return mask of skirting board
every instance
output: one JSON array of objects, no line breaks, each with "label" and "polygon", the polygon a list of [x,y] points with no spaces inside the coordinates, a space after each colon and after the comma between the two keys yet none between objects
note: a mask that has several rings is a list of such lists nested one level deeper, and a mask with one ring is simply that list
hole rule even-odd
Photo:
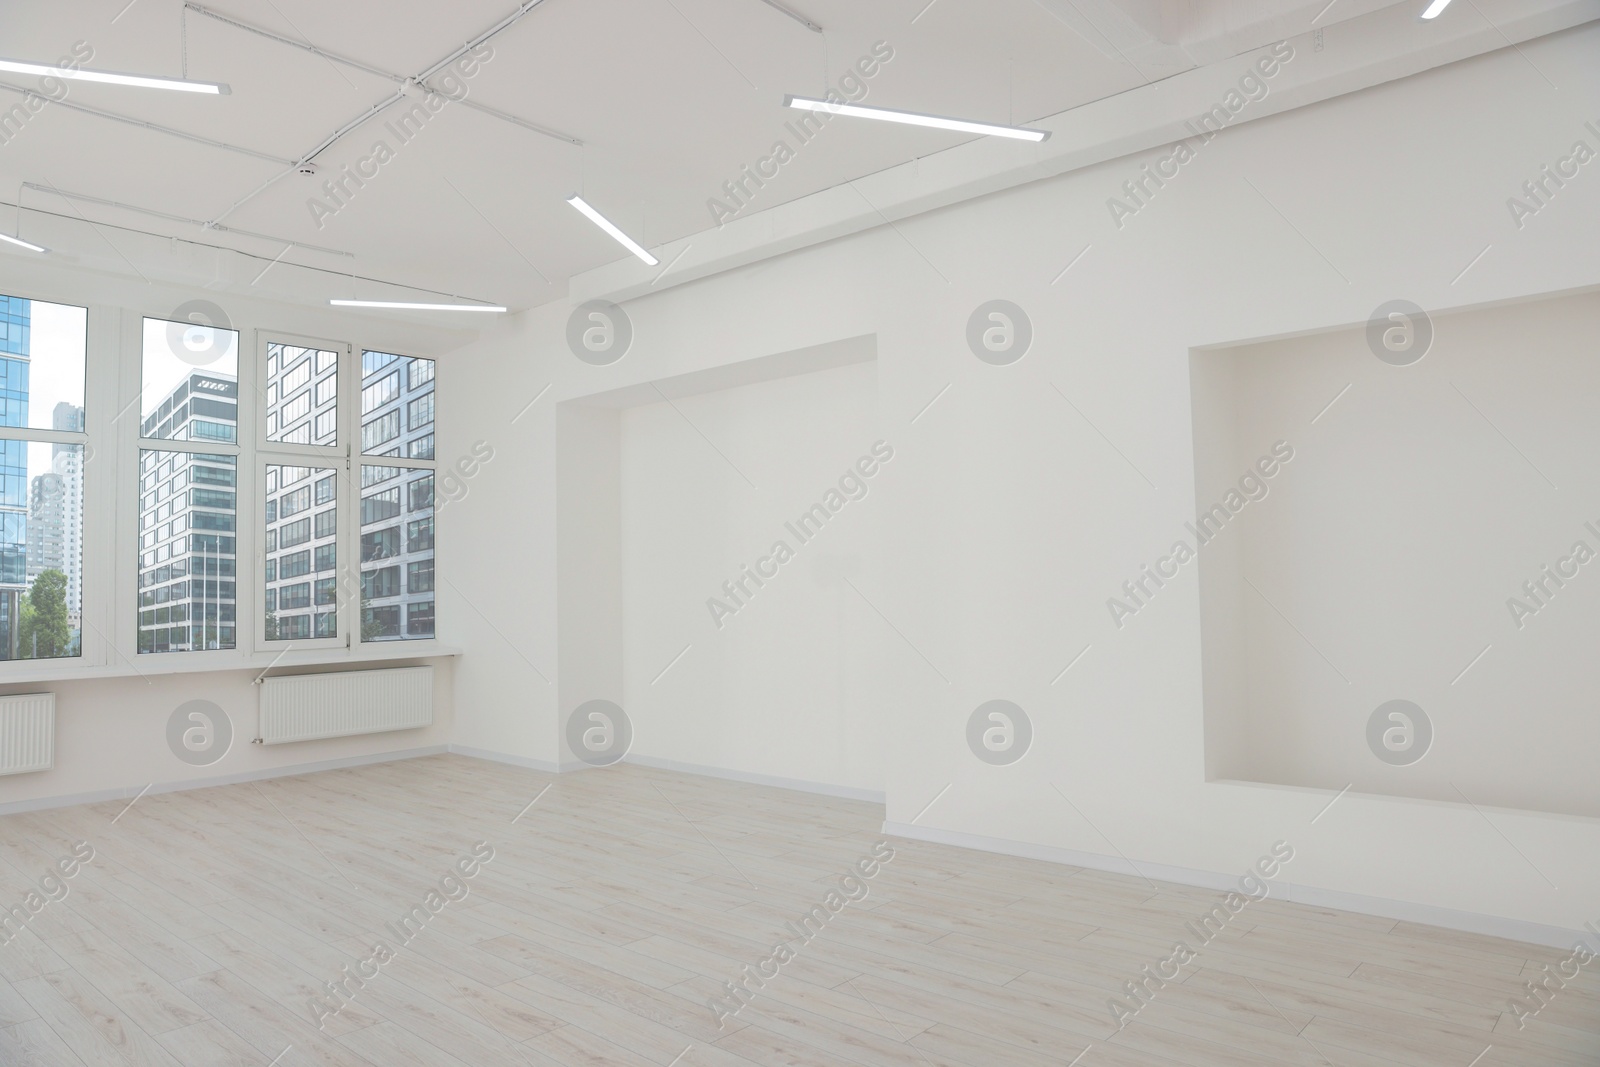
[{"label": "skirting board", "polygon": [[624,762],[651,768],[698,775],[745,783],[793,790],[883,805],[886,801],[885,792],[864,789],[691,764],[678,761],[630,754],[624,758]]},{"label": "skirting board", "polygon": [[[1272,882],[1272,898],[1309,906],[1328,908],[1568,950],[1581,940],[1600,952],[1600,944],[1590,933],[1515,919],[1290,883]],[[1121,874],[1133,873],[1154,880],[1209,889],[1234,890],[1239,876],[1146,862],[1135,865],[1123,858],[885,820],[882,830],[886,835]]]},{"label": "skirting board", "polygon": [[153,784],[141,792],[124,788],[37,798],[0,804],[0,816],[117,800],[130,800],[137,796],[191,790],[251,782],[442,754],[450,750],[448,745],[435,745],[426,747],[360,755],[307,763],[273,767],[255,771]]},{"label": "skirting board", "polygon": [[535,758],[519,756],[462,745],[451,744],[446,747],[451,753],[548,773],[565,773],[589,769],[588,765],[576,760],[562,764]]}]

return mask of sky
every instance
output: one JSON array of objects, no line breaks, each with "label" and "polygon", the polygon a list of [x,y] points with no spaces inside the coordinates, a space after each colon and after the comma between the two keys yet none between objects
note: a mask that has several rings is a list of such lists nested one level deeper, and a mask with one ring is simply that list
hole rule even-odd
[{"label": "sky", "polygon": [[31,336],[29,426],[35,428],[52,428],[53,409],[60,400],[82,407],[84,403],[84,387],[87,313],[84,308],[30,300]]},{"label": "sky", "polygon": [[201,370],[237,378],[238,362],[238,331],[146,318],[144,322],[141,418],[148,416],[192,371]]}]

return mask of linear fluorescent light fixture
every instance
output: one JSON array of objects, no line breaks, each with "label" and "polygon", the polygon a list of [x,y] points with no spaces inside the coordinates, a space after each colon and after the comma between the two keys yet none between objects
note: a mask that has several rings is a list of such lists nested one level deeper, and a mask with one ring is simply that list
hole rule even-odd
[{"label": "linear fluorescent light fixture", "polygon": [[885,108],[868,107],[840,102],[832,102],[788,95],[784,99],[784,106],[795,109],[868,118],[905,124],[1037,142],[1042,142],[1050,136],[1049,131],[1038,130],[984,123]]},{"label": "linear fluorescent light fixture", "polygon": [[462,311],[503,313],[507,311],[507,307],[481,304],[431,303],[384,301],[330,299],[329,304],[335,306],[386,309],[441,311]]},{"label": "linear fluorescent light fixture", "polygon": [[4,234],[0,234],[0,240],[35,252],[41,253],[48,252],[47,248],[26,241],[19,238]]},{"label": "linear fluorescent light fixture", "polygon": [[568,202],[645,263],[651,266],[659,265],[659,260],[652,255],[578,195],[574,194],[566,198]]},{"label": "linear fluorescent light fixture", "polygon": [[133,87],[165,89],[215,95],[228,95],[231,91],[227,84],[205,82],[82,69],[60,68],[52,65],[5,59],[0,59],[0,71],[56,77],[61,79],[103,83]]},{"label": "linear fluorescent light fixture", "polygon": [[1432,0],[1428,7],[1424,10],[1420,17],[1426,20],[1430,20],[1439,16],[1450,5],[1451,0]]}]

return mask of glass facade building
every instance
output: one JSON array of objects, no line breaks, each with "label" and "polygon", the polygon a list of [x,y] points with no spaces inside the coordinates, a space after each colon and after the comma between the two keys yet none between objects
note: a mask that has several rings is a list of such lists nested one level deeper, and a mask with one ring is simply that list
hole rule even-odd
[{"label": "glass facade building", "polygon": [[[140,451],[140,492],[139,653],[152,653],[235,648],[237,644],[237,462],[234,456],[147,448]],[[140,433],[147,439],[186,441],[235,441],[237,437],[237,381],[233,376],[199,371],[189,374],[145,419]]]}]

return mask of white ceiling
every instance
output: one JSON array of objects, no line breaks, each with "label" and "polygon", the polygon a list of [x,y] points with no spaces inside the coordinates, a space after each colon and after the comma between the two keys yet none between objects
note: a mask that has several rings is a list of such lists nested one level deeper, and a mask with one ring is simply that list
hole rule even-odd
[{"label": "white ceiling", "polygon": [[[95,49],[91,67],[228,82],[225,98],[75,83],[66,102],[130,119],[48,104],[0,149],[0,202],[0,222],[89,267],[302,300],[342,296],[389,299],[469,298],[525,308],[563,297],[570,277],[627,255],[562,201],[576,190],[649,248],[713,226],[707,200],[787,133],[783,94],[819,95],[881,40],[895,55],[870,82],[869,104],[1025,124],[1262,44],[1409,0],[1150,0],[784,0],[826,31],[815,33],[762,0],[544,0],[492,39],[493,57],[470,82],[470,102],[582,140],[581,147],[471,107],[452,103],[403,147],[384,127],[398,107],[369,118],[315,156],[322,174],[305,178],[290,166],[397,91],[388,79],[207,16],[177,0],[87,0],[64,3],[7,4],[5,57],[55,62],[82,39]],[[206,9],[383,71],[412,77],[516,12],[516,0],[347,2],[214,0]],[[963,135],[836,119],[758,194],[749,211],[767,208],[959,145]],[[397,149],[394,158],[319,229],[307,205],[324,179],[368,153],[379,137]],[[8,74],[0,84],[32,89],[37,79]],[[0,107],[22,99],[0,90]]]}]

